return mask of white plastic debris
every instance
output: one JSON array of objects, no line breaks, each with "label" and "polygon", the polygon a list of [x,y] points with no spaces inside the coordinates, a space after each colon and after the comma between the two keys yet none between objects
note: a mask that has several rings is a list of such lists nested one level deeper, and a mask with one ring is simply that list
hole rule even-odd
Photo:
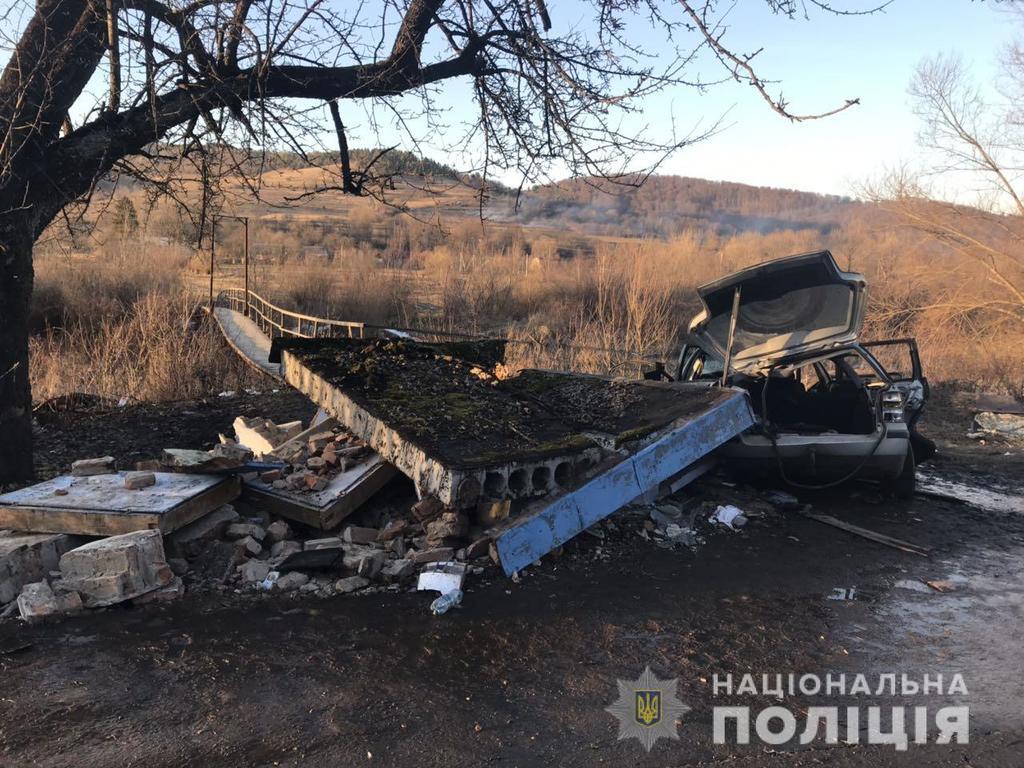
[{"label": "white plastic debris", "polygon": [[444,595],[454,591],[461,590],[467,568],[464,564],[451,561],[440,561],[429,564],[420,572],[417,587],[418,591],[437,591]]},{"label": "white plastic debris", "polygon": [[826,596],[828,600],[837,601],[852,601],[857,599],[857,591],[856,587],[835,587],[830,595]]},{"label": "white plastic debris", "polygon": [[463,594],[461,590],[456,590],[443,594],[432,602],[430,608],[433,615],[441,615],[445,613],[453,607],[457,606],[462,602]]},{"label": "white plastic debris", "polygon": [[742,511],[738,508],[732,505],[719,505],[715,511],[709,519],[709,522],[721,524],[732,530],[736,530],[746,524],[747,520]]},{"label": "white plastic debris", "polygon": [[281,575],[279,571],[274,570],[269,572],[263,581],[260,582],[259,587],[265,591],[269,591],[273,589]]}]

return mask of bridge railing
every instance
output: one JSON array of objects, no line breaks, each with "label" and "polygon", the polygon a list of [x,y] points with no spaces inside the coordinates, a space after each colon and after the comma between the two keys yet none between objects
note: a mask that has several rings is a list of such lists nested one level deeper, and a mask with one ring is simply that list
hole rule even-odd
[{"label": "bridge railing", "polygon": [[361,322],[335,320],[307,315],[282,308],[268,301],[254,292],[240,289],[228,289],[220,291],[214,305],[237,311],[246,315],[269,337],[324,338],[363,338],[368,335],[374,335],[374,328]]}]

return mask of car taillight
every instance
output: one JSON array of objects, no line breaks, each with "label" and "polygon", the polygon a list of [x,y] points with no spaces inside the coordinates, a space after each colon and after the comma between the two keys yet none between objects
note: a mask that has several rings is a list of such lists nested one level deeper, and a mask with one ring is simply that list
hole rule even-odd
[{"label": "car taillight", "polygon": [[896,423],[904,421],[904,411],[905,399],[903,393],[896,389],[888,389],[882,392],[881,397],[882,416],[885,422]]}]

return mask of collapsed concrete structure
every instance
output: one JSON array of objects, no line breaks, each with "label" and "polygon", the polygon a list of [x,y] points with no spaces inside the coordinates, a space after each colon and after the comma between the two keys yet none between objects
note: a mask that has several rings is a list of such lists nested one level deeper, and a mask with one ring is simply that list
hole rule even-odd
[{"label": "collapsed concrete structure", "polygon": [[684,483],[700,474],[696,465],[712,451],[754,423],[747,398],[736,390],[653,381],[624,380],[530,369],[502,378],[491,372],[504,351],[502,342],[426,344],[400,340],[303,339],[275,340],[271,358],[281,362],[282,376],[414,481],[421,497],[434,497],[449,509],[465,509],[498,501],[517,502],[517,512],[494,529],[497,556],[507,574],[513,573],[634,499],[658,491],[664,483]]},{"label": "collapsed concrete structure", "polygon": [[285,381],[304,393],[414,481],[421,496],[434,496],[450,508],[469,508],[482,499],[530,499],[577,487],[582,478],[613,454],[633,449],[670,423],[696,415],[720,399],[720,394],[701,387],[681,387],[665,382],[631,381],[530,369],[500,380],[489,371],[503,351],[502,343],[421,344],[402,340],[368,339],[276,340],[272,354],[281,361]]}]

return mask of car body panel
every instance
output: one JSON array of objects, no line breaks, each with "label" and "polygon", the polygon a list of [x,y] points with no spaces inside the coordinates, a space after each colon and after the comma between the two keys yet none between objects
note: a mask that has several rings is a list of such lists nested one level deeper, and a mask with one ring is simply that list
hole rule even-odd
[{"label": "car body panel", "polygon": [[768,368],[781,360],[816,352],[821,353],[855,341],[862,325],[867,283],[860,274],[840,270],[831,253],[825,250],[766,262],[732,274],[697,289],[705,309],[691,321],[689,332],[708,351],[725,360],[734,294],[738,288],[740,295],[730,366],[732,371],[754,372]]}]

